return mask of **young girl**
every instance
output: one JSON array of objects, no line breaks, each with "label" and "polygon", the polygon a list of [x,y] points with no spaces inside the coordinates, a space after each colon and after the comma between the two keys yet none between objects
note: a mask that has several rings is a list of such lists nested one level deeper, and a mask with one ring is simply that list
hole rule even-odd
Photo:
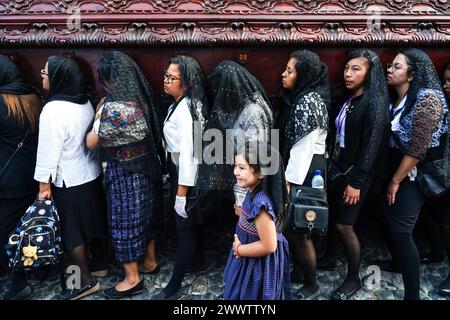
[{"label": "young girl", "polygon": [[[265,168],[261,167],[257,151],[247,144],[239,150],[235,158],[234,174],[237,180],[237,186],[249,189],[243,204],[236,230],[233,245],[224,273],[225,286],[224,295],[224,300],[270,300],[291,299],[289,264],[289,250],[287,241],[280,231],[281,222],[283,217],[287,194],[281,160],[277,159],[280,168],[275,175],[263,175]],[[257,159],[256,164],[249,160]]]}]

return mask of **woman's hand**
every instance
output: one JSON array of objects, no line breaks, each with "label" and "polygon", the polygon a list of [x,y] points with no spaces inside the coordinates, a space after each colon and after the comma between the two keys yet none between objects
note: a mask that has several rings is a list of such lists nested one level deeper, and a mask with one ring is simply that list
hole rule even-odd
[{"label": "woman's hand", "polygon": [[241,212],[242,207],[241,206],[237,206],[235,203],[233,206],[235,213],[235,215],[239,217]]},{"label": "woman's hand", "polygon": [[50,183],[46,183],[40,182],[39,187],[38,199],[51,199],[52,195],[51,189],[51,185]]},{"label": "woman's hand", "polygon": [[360,189],[356,189],[349,185],[347,185],[344,192],[343,197],[345,205],[351,206],[349,205],[355,205],[359,202],[360,198]]},{"label": "woman's hand", "polygon": [[236,259],[238,259],[240,257],[238,248],[241,243],[237,235],[238,234],[234,234],[233,251],[234,256],[235,254]]},{"label": "woman's hand", "polygon": [[398,193],[399,186],[400,184],[393,181],[391,181],[388,187],[387,193],[387,197],[388,205],[390,206],[394,204],[395,203],[396,195],[397,191]]}]

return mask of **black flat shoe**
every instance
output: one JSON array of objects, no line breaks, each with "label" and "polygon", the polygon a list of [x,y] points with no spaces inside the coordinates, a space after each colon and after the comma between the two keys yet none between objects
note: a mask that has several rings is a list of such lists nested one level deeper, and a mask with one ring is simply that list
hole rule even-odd
[{"label": "black flat shoe", "polygon": [[121,299],[127,297],[133,296],[139,294],[141,294],[144,290],[144,280],[142,279],[138,284],[133,287],[129,289],[124,291],[120,291],[116,290],[115,286],[112,287],[104,290],[103,295],[110,299]]},{"label": "black flat shoe", "polygon": [[348,291],[342,289],[342,286],[337,289],[332,293],[330,298],[333,300],[348,300],[358,291],[362,288],[362,285],[360,281],[359,281],[356,286]]},{"label": "black flat shoe", "polygon": [[78,289],[68,289],[66,290],[62,293],[56,296],[55,295],[55,299],[60,300],[77,300],[87,296],[96,292],[100,289],[100,283],[94,277],[89,284],[82,288]]},{"label": "black flat shoe", "polygon": [[160,267],[158,264],[157,267],[151,271],[143,271],[139,270],[139,273],[144,274],[156,274],[160,272]]}]

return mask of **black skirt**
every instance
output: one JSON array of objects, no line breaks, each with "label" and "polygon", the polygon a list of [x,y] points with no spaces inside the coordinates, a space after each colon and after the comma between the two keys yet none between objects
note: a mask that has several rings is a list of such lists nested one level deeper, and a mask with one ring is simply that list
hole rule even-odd
[{"label": "black skirt", "polygon": [[80,245],[87,244],[96,239],[102,239],[107,237],[107,226],[106,203],[104,196],[102,184],[102,176],[98,176],[95,180],[81,185],[68,188],[64,186],[61,188],[52,185],[52,191],[53,195],[60,219],[62,238],[65,250],[69,251]]}]

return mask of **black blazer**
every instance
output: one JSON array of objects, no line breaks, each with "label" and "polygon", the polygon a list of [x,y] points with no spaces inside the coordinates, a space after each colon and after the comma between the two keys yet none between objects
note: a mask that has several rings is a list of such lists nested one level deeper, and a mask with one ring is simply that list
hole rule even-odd
[{"label": "black blazer", "polygon": [[[382,154],[378,152],[373,153],[374,159],[369,159],[363,160],[363,154],[370,146],[370,138],[373,133],[369,124],[369,106],[367,102],[362,99],[363,95],[352,98],[352,109],[347,115],[345,122],[345,148],[341,150],[337,165],[341,170],[346,171],[350,166],[354,166],[348,173],[346,177],[348,184],[355,188],[359,189],[367,182],[369,177],[373,176],[373,172],[380,170],[375,158],[379,158]],[[336,126],[334,122],[341,108],[346,100],[341,101],[334,109],[332,121],[331,120],[334,136],[332,147],[335,143]],[[382,147],[386,144],[388,133],[387,127],[383,130]],[[375,164],[372,165],[370,170],[363,170],[362,167],[367,167],[361,161],[370,161]]]}]

